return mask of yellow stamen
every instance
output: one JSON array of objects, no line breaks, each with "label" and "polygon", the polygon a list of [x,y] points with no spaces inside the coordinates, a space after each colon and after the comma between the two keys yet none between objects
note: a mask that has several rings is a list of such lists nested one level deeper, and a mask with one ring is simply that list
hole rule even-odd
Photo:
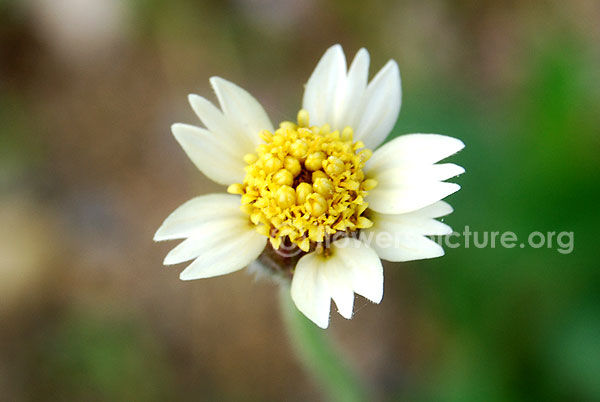
[{"label": "yellow stamen", "polygon": [[329,156],[325,165],[325,170],[327,174],[331,177],[333,177],[341,174],[344,170],[345,169],[344,162],[340,159],[335,156]]},{"label": "yellow stamen", "polygon": [[270,153],[268,153],[264,156],[264,160],[263,167],[269,172],[274,172],[280,169],[282,169],[281,168],[283,164],[281,160]]},{"label": "yellow stamen", "polygon": [[332,196],[334,189],[332,182],[329,179],[325,178],[318,178],[314,181],[313,186],[316,192],[320,194],[324,197],[326,198],[330,198]]},{"label": "yellow stamen", "polygon": [[258,160],[258,156],[255,154],[246,154],[243,159],[249,165],[254,163]]},{"label": "yellow stamen", "polygon": [[319,152],[312,153],[308,155],[305,162],[305,166],[308,170],[315,171],[321,168],[323,162],[325,158],[325,156],[323,152],[317,151]]},{"label": "yellow stamen", "polygon": [[281,185],[292,186],[294,177],[290,171],[285,169],[281,169],[273,176],[273,180],[276,184]]},{"label": "yellow stamen", "polygon": [[341,137],[342,141],[351,141],[353,137],[353,129],[350,127],[345,127],[342,132],[342,133]]},{"label": "yellow stamen", "polygon": [[309,123],[309,116],[308,111],[304,110],[306,109],[301,109],[298,113],[297,118],[299,127],[308,127]]},{"label": "yellow stamen", "polygon": [[296,194],[297,200],[298,205],[301,205],[305,203],[307,198],[311,193],[312,195],[312,188],[311,184],[307,183],[301,183],[297,186],[296,190]]},{"label": "yellow stamen", "polygon": [[291,156],[286,156],[284,160],[284,167],[291,173],[293,177],[296,177],[301,171],[301,166],[299,160]]},{"label": "yellow stamen", "polygon": [[374,179],[365,179],[362,169],[372,154],[361,141],[353,142],[353,129],[347,126],[341,132],[333,129],[327,124],[319,127],[310,125],[308,112],[302,109],[298,114],[298,123],[282,122],[275,132],[262,131],[259,135],[265,142],[257,146],[256,153],[244,155],[246,176],[243,182],[228,186],[228,192],[241,195],[241,209],[257,227],[258,232],[270,238],[271,245],[277,249],[286,237],[302,250],[318,249],[321,242],[338,231],[352,231],[370,227],[373,223],[361,214],[368,208],[364,200],[368,192],[378,184]]},{"label": "yellow stamen", "polygon": [[377,183],[378,184],[376,180],[374,179],[366,179],[368,180],[364,180],[361,185],[361,188],[366,191],[369,191],[376,187]]},{"label": "yellow stamen", "polygon": [[373,224],[374,223],[367,218],[362,216],[357,219],[356,227],[360,229],[368,228],[372,226]]},{"label": "yellow stamen", "polygon": [[286,185],[283,185],[278,189],[276,194],[277,198],[277,202],[282,209],[288,208],[295,204],[296,199],[296,195],[294,189]]},{"label": "yellow stamen", "polygon": [[244,189],[242,184],[236,183],[235,184],[231,184],[227,189],[227,192],[233,194],[244,194]]},{"label": "yellow stamen", "polygon": [[302,160],[306,157],[308,150],[308,146],[305,141],[301,140],[296,140],[295,142],[290,145],[289,150],[290,155],[292,156],[296,159],[300,161]]},{"label": "yellow stamen", "polygon": [[326,212],[327,208],[327,201],[322,195],[314,192],[311,196],[309,196],[307,201],[310,214],[314,217],[318,217],[322,215]]}]

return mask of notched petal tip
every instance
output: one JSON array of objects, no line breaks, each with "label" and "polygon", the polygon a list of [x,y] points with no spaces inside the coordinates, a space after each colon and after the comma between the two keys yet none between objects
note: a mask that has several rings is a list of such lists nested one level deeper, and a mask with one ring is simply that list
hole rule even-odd
[{"label": "notched petal tip", "polygon": [[457,138],[441,134],[419,134],[429,136],[434,139],[439,140],[442,145],[447,149],[446,155],[441,159],[444,159],[453,155],[465,148],[465,145],[463,141]]},{"label": "notched petal tip", "polygon": [[431,178],[437,181],[442,181],[457,177],[465,172],[465,169],[461,166],[457,165],[453,163],[445,163],[441,164],[437,164],[431,165],[430,169],[431,173]]},{"label": "notched petal tip", "polygon": [[[348,80],[360,81],[364,80],[360,88],[360,92],[353,94],[359,98],[362,98],[365,89],[368,82],[368,74],[370,62],[370,56],[366,48],[361,48],[356,54],[349,68],[348,73]],[[354,82],[349,81],[350,84]]]},{"label": "notched petal tip", "polygon": [[317,79],[321,74],[326,73],[334,67],[339,66],[343,66],[345,71],[346,63],[346,58],[342,47],[340,44],[336,44],[327,49],[317,64],[307,83]]},{"label": "notched petal tip", "polygon": [[172,133],[176,139],[178,139],[183,135],[183,131],[190,126],[183,123],[173,123],[170,128]]},{"label": "notched petal tip", "polygon": [[164,231],[164,222],[155,233],[153,237],[153,241],[156,242],[160,242],[168,240],[168,238],[165,238]]},{"label": "notched petal tip", "polygon": [[343,55],[343,46],[342,48],[341,44],[338,43],[331,46],[326,50],[325,54],[328,52],[332,51],[333,52],[341,52]]},{"label": "notched petal tip", "polygon": [[445,255],[445,250],[439,245],[430,240],[428,243],[429,247],[425,250],[421,250],[416,254],[403,255],[401,254],[397,256],[392,256],[386,260],[393,262],[407,262],[421,260],[427,260],[441,257]]},{"label": "notched petal tip", "polygon": [[338,308],[338,313],[344,318],[349,320],[352,319],[353,315],[353,311],[352,309],[348,311],[349,310],[346,310]]},{"label": "notched petal tip", "polygon": [[459,139],[452,137],[447,137],[452,140],[454,141],[450,141],[453,143],[453,148],[455,149],[454,154],[460,151],[465,148],[465,145],[463,141]]},{"label": "notched petal tip", "polygon": [[218,76],[213,76],[209,78],[210,85],[222,106],[222,100],[224,95],[223,91],[233,91],[237,93],[243,92],[244,94],[248,92],[242,88],[238,85],[228,80]]},{"label": "notched petal tip", "polygon": [[197,102],[206,101],[206,99],[199,95],[191,93],[192,94],[188,94],[187,99],[188,99],[188,103],[194,108],[194,106]]},{"label": "notched petal tip", "polygon": [[454,177],[456,177],[464,173],[465,173],[465,168],[461,166],[457,165],[455,165]]},{"label": "notched petal tip", "polygon": [[212,87],[217,86],[222,83],[231,83],[231,82],[219,76],[212,76],[208,79]]},{"label": "notched petal tip", "polygon": [[451,226],[447,225],[442,223],[444,229],[439,231],[438,235],[442,235],[443,236],[448,235],[454,232]]},{"label": "notched petal tip", "polygon": [[386,64],[381,68],[380,72],[382,75],[387,74],[395,75],[396,76],[400,79],[400,72],[399,67],[397,63],[394,59],[391,59],[386,62]]},{"label": "notched petal tip", "polygon": [[[187,146],[190,139],[197,135],[197,132],[201,130],[199,127],[183,123],[176,123],[171,125],[171,132],[175,139],[182,148],[187,152]],[[188,153],[188,157],[193,160]]]},{"label": "notched petal tip", "polygon": [[392,95],[397,99],[397,103],[396,120],[401,108],[402,100],[402,87],[400,70],[396,60],[390,59],[382,69],[382,74],[386,74],[386,80],[387,84],[391,87],[393,91]]},{"label": "notched petal tip", "polygon": [[392,95],[396,97],[401,99],[401,78],[399,66],[395,60],[390,59],[378,72],[371,82],[371,83],[375,83],[380,80],[385,84],[385,86],[393,90]]},{"label": "notched petal tip", "polygon": [[443,214],[433,217],[436,218],[449,215],[453,213],[454,212],[454,208],[448,203],[443,201],[439,201],[441,202],[444,204],[445,204],[446,209]]},{"label": "notched petal tip", "polygon": [[438,245],[438,248],[434,251],[432,251],[428,254],[423,256],[422,259],[430,259],[437,258],[441,257],[445,255],[445,251],[444,248]]},{"label": "notched petal tip", "polygon": [[179,279],[183,281],[188,281],[198,279],[198,278],[193,277],[189,275],[190,274],[185,271],[187,270],[185,270],[181,272],[179,276]]},{"label": "notched petal tip", "polygon": [[361,57],[365,57],[365,56],[369,58],[370,56],[369,52],[368,51],[365,47],[361,47],[357,52],[356,56],[361,55]]},{"label": "notched petal tip", "polygon": [[445,184],[449,184],[448,189],[448,196],[455,193],[461,189],[461,187],[459,184],[455,183],[447,183]]},{"label": "notched petal tip", "polygon": [[377,73],[373,79],[369,82],[364,95],[361,117],[358,122],[356,130],[356,138],[362,140],[368,148],[375,149],[382,143],[392,130],[397,120],[401,108],[402,96],[401,83],[399,69],[397,63],[393,60],[389,60]]},{"label": "notched petal tip", "polygon": [[372,297],[366,299],[376,304],[380,304],[383,298],[384,291],[383,290],[383,285],[381,288],[381,291],[376,294],[372,295]]},{"label": "notched petal tip", "polygon": [[173,256],[170,251],[169,255],[168,253],[163,260],[163,265],[168,266],[175,265],[184,261],[174,262],[173,260]]}]

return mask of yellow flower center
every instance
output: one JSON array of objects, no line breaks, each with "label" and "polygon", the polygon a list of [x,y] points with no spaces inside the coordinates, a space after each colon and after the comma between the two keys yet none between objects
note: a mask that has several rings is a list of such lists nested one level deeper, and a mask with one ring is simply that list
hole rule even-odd
[{"label": "yellow flower center", "polygon": [[361,141],[353,142],[353,129],[347,126],[342,132],[332,131],[327,124],[320,127],[310,126],[308,112],[302,109],[298,114],[298,123],[284,121],[274,133],[265,130],[259,134],[265,143],[257,146],[256,153],[245,155],[244,160],[248,165],[243,183],[229,185],[228,192],[241,195],[242,209],[257,227],[257,231],[269,237],[273,248],[278,249],[286,238],[304,251],[309,251],[311,247],[340,231],[350,232],[371,226],[372,222],[361,215],[369,205],[364,201],[368,191],[376,186],[377,182],[372,179],[365,180],[362,168],[372,154]]}]

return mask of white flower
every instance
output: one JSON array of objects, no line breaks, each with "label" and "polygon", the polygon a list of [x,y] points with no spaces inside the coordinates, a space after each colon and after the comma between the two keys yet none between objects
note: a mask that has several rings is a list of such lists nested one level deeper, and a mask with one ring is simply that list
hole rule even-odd
[{"label": "white flower", "polygon": [[383,271],[380,258],[391,261],[405,261],[437,257],[444,254],[443,248],[425,236],[450,234],[451,228],[434,219],[452,213],[452,207],[440,200],[460,189],[459,185],[443,181],[465,172],[460,166],[439,161],[461,150],[465,146],[460,140],[436,134],[412,134],[399,137],[371,152],[383,142],[396,122],[401,103],[401,84],[397,63],[391,59],[368,83],[369,54],[365,49],[360,49],[348,70],[342,47],[336,44],[324,54],[307,83],[297,123],[283,122],[275,131],[263,108],[248,92],[218,76],[210,79],[222,110],[200,96],[190,95],[189,99],[192,107],[206,128],[182,124],[172,125],[172,132],[189,157],[202,172],[217,183],[228,185],[228,194],[211,194],[192,199],[175,210],[157,231],[155,240],[185,239],[166,256],[164,263],[168,265],[194,260],[179,276],[184,280],[212,277],[240,270],[257,258],[265,250],[294,249],[301,255],[293,271],[291,297],[300,311],[322,328],[328,327],[331,298],[344,318],[352,318],[354,292],[378,304],[383,297]]}]

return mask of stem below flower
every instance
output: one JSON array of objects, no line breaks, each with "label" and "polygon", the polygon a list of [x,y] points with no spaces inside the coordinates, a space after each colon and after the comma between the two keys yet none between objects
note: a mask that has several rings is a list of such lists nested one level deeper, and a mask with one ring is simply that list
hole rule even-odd
[{"label": "stem below flower", "polygon": [[296,307],[291,299],[289,286],[282,285],[280,292],[281,308],[284,322],[291,342],[300,360],[330,401],[343,402],[352,402],[367,401],[366,393],[357,377],[350,369],[347,364],[332,346],[324,331],[320,329],[302,314]]}]

